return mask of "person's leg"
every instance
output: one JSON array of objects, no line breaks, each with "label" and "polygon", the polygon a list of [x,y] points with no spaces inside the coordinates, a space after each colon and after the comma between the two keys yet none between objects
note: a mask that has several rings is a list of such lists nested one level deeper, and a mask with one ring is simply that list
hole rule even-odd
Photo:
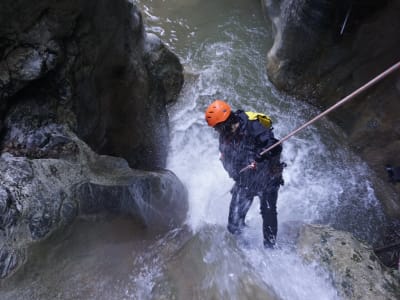
[{"label": "person's leg", "polygon": [[263,227],[264,247],[273,247],[275,244],[277,232],[277,212],[276,205],[279,187],[263,192],[259,194],[260,200],[260,207],[261,213],[263,220]]},{"label": "person's leg", "polygon": [[246,190],[245,188],[241,188],[235,184],[231,191],[232,195],[229,211],[228,225],[227,227],[229,232],[233,234],[240,234],[242,230],[245,225],[245,218],[248,211],[252,203],[253,199],[253,195]]}]

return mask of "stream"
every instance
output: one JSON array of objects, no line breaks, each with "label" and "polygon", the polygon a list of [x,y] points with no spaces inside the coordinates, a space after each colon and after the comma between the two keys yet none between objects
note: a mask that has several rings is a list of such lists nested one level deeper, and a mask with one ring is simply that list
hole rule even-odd
[{"label": "stream", "polygon": [[[278,226],[277,249],[267,250],[262,247],[261,218],[256,198],[247,216],[248,227],[237,241],[226,230],[232,181],[223,169],[219,159],[217,134],[204,121],[204,109],[215,99],[225,99],[236,109],[266,113],[272,118],[275,136],[281,138],[320,112],[311,106],[276,91],[269,81],[266,72],[266,56],[273,42],[272,30],[262,14],[260,1],[196,0],[141,0],[136,2],[142,11],[147,31],[160,37],[179,57],[185,69],[185,84],[177,103],[169,107],[171,142],[167,167],[177,174],[188,189],[189,197],[189,211],[185,226],[164,234],[153,234],[142,229],[130,219],[105,219],[81,218],[70,230],[69,234],[47,241],[43,247],[37,250],[22,272],[2,287],[1,299],[257,299],[339,299],[326,271],[317,265],[306,265],[297,254],[293,231],[302,223],[322,223],[352,232],[356,236],[369,242],[375,241],[380,233],[383,214],[376,198],[367,166],[348,148],[345,135],[328,119],[321,120],[284,143],[282,159],[287,165],[283,174],[285,185],[280,188],[278,200]],[[50,253],[43,258],[42,251]]]}]

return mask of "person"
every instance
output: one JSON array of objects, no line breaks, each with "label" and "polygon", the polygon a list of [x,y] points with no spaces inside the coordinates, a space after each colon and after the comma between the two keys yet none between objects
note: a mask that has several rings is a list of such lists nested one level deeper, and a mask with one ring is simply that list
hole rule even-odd
[{"label": "person", "polygon": [[275,246],[277,231],[277,211],[276,207],[279,187],[283,185],[282,172],[285,164],[280,161],[282,149],[281,145],[274,148],[267,154],[260,156],[261,152],[278,141],[274,136],[272,127],[262,123],[259,118],[255,118],[256,113],[251,113],[240,110],[233,112],[229,104],[222,100],[216,100],[205,110],[205,117],[207,124],[215,129],[219,134],[219,141],[220,159],[226,171],[235,182],[231,192],[232,196],[229,209],[228,230],[233,234],[240,234],[245,226],[245,218],[255,196],[259,196],[261,214],[263,221],[263,243],[266,248],[271,248]]}]

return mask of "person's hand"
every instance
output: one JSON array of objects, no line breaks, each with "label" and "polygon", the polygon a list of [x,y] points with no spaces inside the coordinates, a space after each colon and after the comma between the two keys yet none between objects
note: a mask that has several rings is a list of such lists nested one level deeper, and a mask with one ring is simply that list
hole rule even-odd
[{"label": "person's hand", "polygon": [[253,161],[239,171],[239,175],[240,174],[249,170],[255,170],[256,168],[257,163],[254,161]]},{"label": "person's hand", "polygon": [[254,161],[249,164],[249,169],[255,170],[257,166],[257,165],[256,161]]}]

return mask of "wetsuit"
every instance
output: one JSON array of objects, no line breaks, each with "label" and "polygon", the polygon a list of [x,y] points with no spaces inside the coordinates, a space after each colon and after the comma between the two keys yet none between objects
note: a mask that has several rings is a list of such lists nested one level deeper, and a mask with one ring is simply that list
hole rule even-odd
[{"label": "wetsuit", "polygon": [[[249,120],[247,116],[244,112],[239,110],[233,113],[234,122],[226,128],[220,132],[219,143],[219,148],[223,165],[230,177],[234,179],[235,183],[231,191],[232,197],[229,210],[228,229],[231,233],[236,234],[241,232],[245,224],[245,218],[255,196],[259,196],[260,200],[260,208],[263,221],[263,226],[264,246],[269,247],[274,246],[277,233],[277,215],[276,204],[279,187],[283,184],[282,175],[283,164],[280,162],[281,146],[272,149],[271,152],[260,157],[259,153],[277,141],[273,135],[272,128],[267,128],[257,120]],[[254,161],[256,161],[256,168],[248,170],[240,173],[240,170]]]}]

